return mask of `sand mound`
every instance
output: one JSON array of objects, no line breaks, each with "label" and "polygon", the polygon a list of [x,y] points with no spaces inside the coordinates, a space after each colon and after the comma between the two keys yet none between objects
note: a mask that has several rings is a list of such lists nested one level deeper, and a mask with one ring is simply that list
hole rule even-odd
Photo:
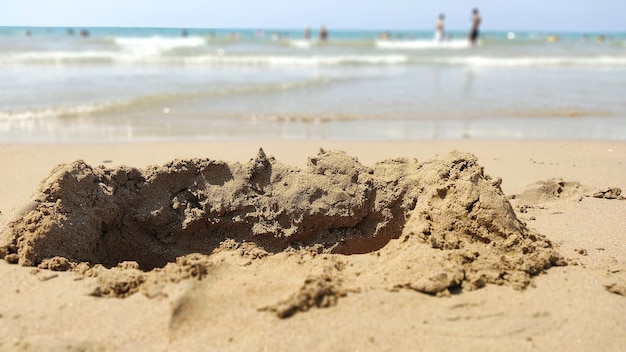
[{"label": "sand mound", "polygon": [[[14,215],[0,235],[0,253],[7,261],[59,270],[71,269],[104,278],[95,295],[124,296],[136,292],[157,277],[174,282],[178,279],[208,275],[213,264],[208,257],[220,251],[244,251],[246,256],[261,260],[278,253],[293,251],[342,255],[371,253],[375,256],[347,256],[352,268],[335,273],[341,280],[325,277],[305,282],[301,294],[272,310],[286,316],[310,306],[330,305],[347,290],[360,288],[365,283],[390,289],[407,288],[429,293],[439,293],[455,287],[478,288],[488,283],[510,283],[517,287],[525,287],[533,274],[563,261],[550,242],[521,223],[499,187],[501,180],[494,180],[485,174],[473,155],[457,152],[422,163],[404,158],[385,160],[368,168],[344,153],[320,150],[317,156],[309,158],[307,169],[298,169],[281,164],[261,151],[246,164],[224,162],[207,159],[177,160],[163,166],[143,169],[92,167],[81,161],[56,167],[35,193],[29,203]],[[189,259],[192,253],[204,254],[204,259]],[[337,288],[340,281],[345,288]]]},{"label": "sand mound", "polygon": [[522,194],[512,196],[515,199],[519,199],[526,202],[537,204],[548,201],[565,200],[579,201],[584,196],[590,192],[590,188],[584,186],[578,182],[572,181],[566,181],[560,178],[557,178],[544,181],[539,181],[527,188]]},{"label": "sand mound", "polygon": [[417,167],[415,161],[401,160],[384,162],[374,169],[367,168],[343,153],[320,152],[318,156],[310,158],[308,170],[301,170],[280,164],[260,151],[256,158],[244,165],[208,160],[177,160],[162,167],[151,167],[145,170],[123,167],[113,170],[102,167],[93,168],[81,161],[58,166],[42,184],[29,203],[7,230],[11,241],[9,252],[17,254],[19,263],[25,265],[37,265],[49,257],[60,256],[76,262],[100,263],[106,266],[113,266],[122,261],[136,260],[142,269],[160,267],[180,256],[195,252],[210,253],[225,240],[250,241],[271,252],[281,251],[288,247],[315,247],[322,251],[348,254],[369,252],[380,248],[400,233],[411,203],[404,195],[413,179],[404,175],[406,170]]},{"label": "sand mound", "polygon": [[574,181],[566,181],[560,178],[556,178],[543,181],[539,181],[528,187],[520,194],[513,195],[511,198],[516,199],[529,204],[541,204],[546,202],[562,200],[576,201],[580,201],[585,197],[590,197],[614,200],[621,200],[625,199],[620,188],[616,187],[609,187],[602,190],[593,191],[591,187],[586,186]]}]

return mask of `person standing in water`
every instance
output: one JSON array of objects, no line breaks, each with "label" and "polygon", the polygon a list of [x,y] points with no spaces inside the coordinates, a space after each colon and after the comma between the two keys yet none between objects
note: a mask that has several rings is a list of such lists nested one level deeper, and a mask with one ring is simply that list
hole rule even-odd
[{"label": "person standing in water", "polygon": [[476,44],[477,39],[479,35],[479,27],[481,23],[481,18],[479,14],[479,10],[475,7],[472,12],[471,22],[471,26],[470,31],[468,37],[469,42],[472,46]]},{"label": "person standing in water", "polygon": [[445,17],[444,14],[440,14],[436,22],[435,27],[435,41],[439,42],[443,41],[444,35],[444,21]]},{"label": "person standing in water", "polygon": [[323,25],[320,27],[319,34],[319,40],[322,41],[326,41],[328,37],[328,33],[326,28],[325,25]]}]

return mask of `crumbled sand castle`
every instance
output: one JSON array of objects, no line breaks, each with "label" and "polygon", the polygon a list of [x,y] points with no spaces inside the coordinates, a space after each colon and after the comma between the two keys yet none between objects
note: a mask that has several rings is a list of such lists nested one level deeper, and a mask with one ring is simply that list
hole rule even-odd
[{"label": "crumbled sand castle", "polygon": [[509,284],[517,288],[527,287],[532,276],[554,265],[564,265],[563,258],[546,238],[530,229],[518,219],[500,187],[501,180],[489,178],[473,155],[456,152],[421,163],[416,160],[400,158],[387,160],[368,167],[342,152],[321,151],[310,159],[305,170],[281,164],[261,151],[246,164],[224,162],[207,159],[177,160],[160,167],[153,166],[145,169],[92,167],[80,161],[56,167],[24,208],[16,212],[0,234],[0,255],[10,262],[50,269],[74,271],[103,279],[93,294],[123,297],[141,290],[149,296],[158,295],[158,282],[206,277],[224,259],[225,253],[236,251],[261,265],[281,257],[284,265],[303,263],[292,258],[324,258],[323,274],[311,272],[300,293],[269,307],[259,307],[285,317],[313,306],[328,306],[347,293],[357,292],[363,288],[408,289],[434,294],[456,289],[472,290],[488,284]]}]

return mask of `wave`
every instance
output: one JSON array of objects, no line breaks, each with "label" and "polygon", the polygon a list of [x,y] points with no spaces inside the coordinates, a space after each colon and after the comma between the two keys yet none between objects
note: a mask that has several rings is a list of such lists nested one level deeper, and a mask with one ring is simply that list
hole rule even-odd
[{"label": "wave", "polygon": [[326,66],[349,65],[378,65],[383,64],[387,65],[400,64],[405,64],[409,62],[409,57],[405,55],[315,55],[308,56],[293,55],[207,55],[184,59],[184,62],[188,64],[211,65],[232,65],[255,66]]},{"label": "wave", "polygon": [[94,114],[114,108],[119,103],[111,102],[106,102],[102,103],[96,103],[62,107],[54,107],[38,109],[13,110],[11,111],[0,111],[0,121],[4,122],[46,119],[59,118],[70,118],[74,117]]},{"label": "wave", "polygon": [[[341,65],[376,65],[405,64],[409,62],[409,57],[405,55],[313,55],[309,56],[297,55],[231,55],[223,49],[217,49],[214,54],[191,55],[171,55],[167,56],[155,55],[148,55],[145,50],[138,50],[134,52],[96,51],[58,51],[14,53],[0,54],[0,64],[81,64],[98,63],[121,64],[170,64],[189,65],[222,66],[228,65],[237,66],[318,66]],[[136,53],[142,52],[143,56]]]},{"label": "wave", "polygon": [[163,52],[170,51],[181,48],[196,48],[206,46],[207,42],[205,38],[199,37],[193,37],[171,38],[159,36],[152,36],[150,37],[126,37],[114,38],[113,42],[124,50],[133,53],[141,55],[155,55]]},{"label": "wave", "polygon": [[131,55],[109,51],[88,50],[84,51],[32,51],[0,54],[0,64],[77,64],[100,63],[132,62],[133,58]]},{"label": "wave", "polygon": [[289,46],[291,46],[297,48],[307,49],[311,48],[311,47],[319,44],[319,42],[318,41],[314,41],[303,39],[299,39],[301,40],[289,40],[288,42]]},{"label": "wave", "polygon": [[413,50],[436,49],[466,49],[470,47],[469,41],[465,39],[460,40],[443,41],[429,40],[377,40],[375,43],[377,48],[386,49],[396,49]]},{"label": "wave", "polygon": [[[221,66],[269,66],[274,67],[303,66],[339,66],[362,65],[380,66],[389,65],[430,65],[480,67],[576,67],[603,68],[626,68],[626,55],[600,55],[568,56],[564,55],[550,56],[529,55],[509,56],[488,54],[476,55],[466,51],[442,53],[438,55],[426,54],[417,51],[388,52],[384,53],[376,50],[369,50],[358,53],[315,54],[314,49],[283,54],[255,53],[238,53],[222,48],[197,52],[173,52],[165,53],[156,51],[156,47],[145,48],[140,47],[128,50],[40,51],[10,52],[0,53],[0,65],[79,65],[83,64],[136,65],[150,64],[161,65]],[[163,50],[172,50],[200,45],[196,40],[177,42],[173,45],[162,44]]]},{"label": "wave", "polygon": [[178,93],[166,93],[142,96],[124,100],[97,102],[72,106],[62,106],[37,109],[29,109],[0,111],[0,123],[6,123],[53,119],[71,119],[108,114],[130,113],[140,111],[153,111],[157,108],[162,110],[166,114],[171,111],[170,106],[196,99],[203,99],[260,93],[288,91],[307,88],[331,83],[330,78],[320,77],[314,79],[302,80],[226,88],[202,91],[194,91]]},{"label": "wave", "polygon": [[545,56],[531,57],[527,56],[519,57],[508,57],[460,56],[458,57],[447,57],[431,58],[427,59],[425,63],[479,67],[569,67],[573,66],[586,67],[606,68],[617,67],[626,67],[626,56],[605,56],[583,57],[575,57]]}]

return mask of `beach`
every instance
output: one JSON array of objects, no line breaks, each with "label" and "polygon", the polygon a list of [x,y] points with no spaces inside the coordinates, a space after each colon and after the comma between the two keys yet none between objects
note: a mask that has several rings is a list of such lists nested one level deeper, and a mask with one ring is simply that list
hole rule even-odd
[{"label": "beach", "polygon": [[476,45],[469,45],[466,30],[447,30],[441,41],[434,40],[432,30],[353,30],[329,28],[323,41],[314,28],[306,40],[301,29],[251,29],[87,27],[83,28],[0,27],[0,200],[0,350],[5,351],[258,351],[314,350],[351,351],[425,350],[620,351],[626,346],[626,245],[624,239],[626,204],[626,33],[618,32],[481,31]]},{"label": "beach", "polygon": [[[60,144],[3,144],[0,153],[3,166],[0,176],[0,218],[6,231],[7,221],[15,219],[13,211],[25,204],[56,165],[82,160],[96,171],[98,164],[112,170],[124,166],[148,170],[149,165],[172,165],[174,159],[204,158],[227,162],[232,171],[249,162],[270,163],[275,174],[286,164],[290,174],[311,167],[309,156],[320,166],[324,160],[348,160],[361,168],[392,158],[391,166],[401,163],[426,171],[429,165],[464,162],[480,176],[480,192],[494,192],[510,203],[513,214],[524,226],[537,254],[543,246],[559,258],[532,275],[513,274],[516,267],[504,268],[512,276],[468,281],[475,268],[463,265],[465,278],[445,285],[428,294],[418,278],[429,271],[409,271],[408,266],[428,268],[428,260],[420,261],[420,253],[429,255],[442,268],[453,262],[455,249],[423,247],[412,233],[390,239],[383,247],[364,253],[344,254],[310,249],[264,250],[260,242],[222,243],[218,249],[169,264],[164,269],[140,270],[132,263],[122,263],[112,268],[79,266],[60,259],[45,262],[47,269],[0,263],[0,272],[4,282],[0,297],[5,304],[0,309],[0,347],[4,350],[164,350],[448,350],[555,350],[620,350],[625,344],[626,272],[624,233],[626,203],[621,196],[611,197],[607,191],[612,188],[626,189],[625,169],[626,145],[623,141],[533,140],[322,141],[234,140],[185,142]],[[491,246],[467,242],[485,259],[501,243],[494,239]],[[448,183],[448,200],[462,191],[461,184]],[[484,209],[490,193],[481,193],[479,204]],[[438,215],[436,206],[424,209]],[[425,195],[428,185],[419,182]],[[123,286],[105,286],[108,281]],[[415,182],[429,178],[426,173]],[[437,231],[433,219],[432,236]],[[337,162],[326,167],[340,167]]]}]

